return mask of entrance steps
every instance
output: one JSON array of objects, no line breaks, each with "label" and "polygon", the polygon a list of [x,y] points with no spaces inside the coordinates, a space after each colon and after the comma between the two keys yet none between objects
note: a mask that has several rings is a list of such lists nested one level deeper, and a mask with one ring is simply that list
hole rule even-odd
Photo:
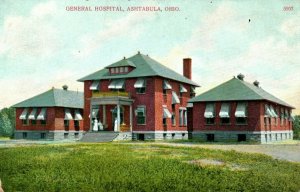
[{"label": "entrance steps", "polygon": [[119,133],[113,132],[108,132],[103,131],[99,132],[88,132],[84,134],[80,141],[83,142],[110,142],[114,140],[114,139],[118,137]]}]

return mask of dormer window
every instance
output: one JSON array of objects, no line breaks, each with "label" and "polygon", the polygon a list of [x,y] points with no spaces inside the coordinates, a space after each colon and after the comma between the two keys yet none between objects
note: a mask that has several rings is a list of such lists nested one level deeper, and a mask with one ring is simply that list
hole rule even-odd
[{"label": "dormer window", "polygon": [[131,61],[127,59],[124,57],[123,59],[106,67],[109,71],[111,75],[125,74],[128,73],[136,68],[135,64]]},{"label": "dormer window", "polygon": [[115,72],[115,68],[112,68],[110,69],[112,74],[116,73]]}]

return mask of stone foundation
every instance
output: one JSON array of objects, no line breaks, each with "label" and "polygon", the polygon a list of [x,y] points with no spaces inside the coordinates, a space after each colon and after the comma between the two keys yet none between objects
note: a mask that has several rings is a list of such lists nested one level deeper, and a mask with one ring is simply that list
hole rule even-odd
[{"label": "stone foundation", "polygon": [[14,138],[16,139],[20,139],[39,140],[79,140],[82,138],[83,132],[81,131],[29,131],[25,130],[23,131],[15,131]]},{"label": "stone foundation", "polygon": [[188,132],[186,131],[169,131],[163,132],[165,131],[149,132],[145,132],[139,131],[141,132],[133,132],[132,135],[132,140],[187,140],[188,138]]},{"label": "stone foundation", "polygon": [[191,135],[191,139],[202,141],[206,141],[225,142],[234,142],[243,141],[260,143],[264,144],[265,143],[272,143],[285,140],[292,140],[293,138],[293,132],[291,131],[283,131],[261,132],[253,132],[239,131],[241,132],[235,131],[237,132],[229,131],[224,132],[222,131],[206,131],[200,132],[193,132]]}]

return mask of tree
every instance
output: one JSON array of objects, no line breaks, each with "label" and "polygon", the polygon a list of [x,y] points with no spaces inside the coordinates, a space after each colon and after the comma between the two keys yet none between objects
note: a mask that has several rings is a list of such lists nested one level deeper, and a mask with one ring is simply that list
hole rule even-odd
[{"label": "tree", "polygon": [[3,108],[0,113],[5,114],[7,115],[10,121],[13,128],[14,130],[15,126],[15,115],[16,117],[15,113],[15,109],[10,107],[11,108]]},{"label": "tree", "polygon": [[6,136],[10,137],[14,135],[13,134],[15,129],[15,109],[13,108],[3,108],[0,112],[0,136]]},{"label": "tree", "polygon": [[0,136],[2,136],[11,137],[13,133],[13,129],[9,118],[8,119],[8,115],[3,113],[0,113]]},{"label": "tree", "polygon": [[294,119],[293,125],[294,139],[300,139],[300,115],[296,115],[298,116],[295,116],[295,121]]}]

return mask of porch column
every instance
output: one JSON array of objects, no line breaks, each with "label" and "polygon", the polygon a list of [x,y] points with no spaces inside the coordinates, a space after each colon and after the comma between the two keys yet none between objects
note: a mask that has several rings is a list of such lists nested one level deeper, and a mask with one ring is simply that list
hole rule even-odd
[{"label": "porch column", "polygon": [[117,131],[120,131],[120,105],[118,102],[117,107]]},{"label": "porch column", "polygon": [[132,133],[132,105],[130,105],[130,130]]},{"label": "porch column", "polygon": [[91,106],[93,106],[91,102],[90,105],[90,116],[89,114],[90,122],[90,131],[92,131],[92,117],[93,119],[92,109],[93,107]]},{"label": "porch column", "polygon": [[103,126],[106,125],[106,105],[103,105],[103,111],[102,109],[103,113],[103,120],[102,123],[103,121]]}]

